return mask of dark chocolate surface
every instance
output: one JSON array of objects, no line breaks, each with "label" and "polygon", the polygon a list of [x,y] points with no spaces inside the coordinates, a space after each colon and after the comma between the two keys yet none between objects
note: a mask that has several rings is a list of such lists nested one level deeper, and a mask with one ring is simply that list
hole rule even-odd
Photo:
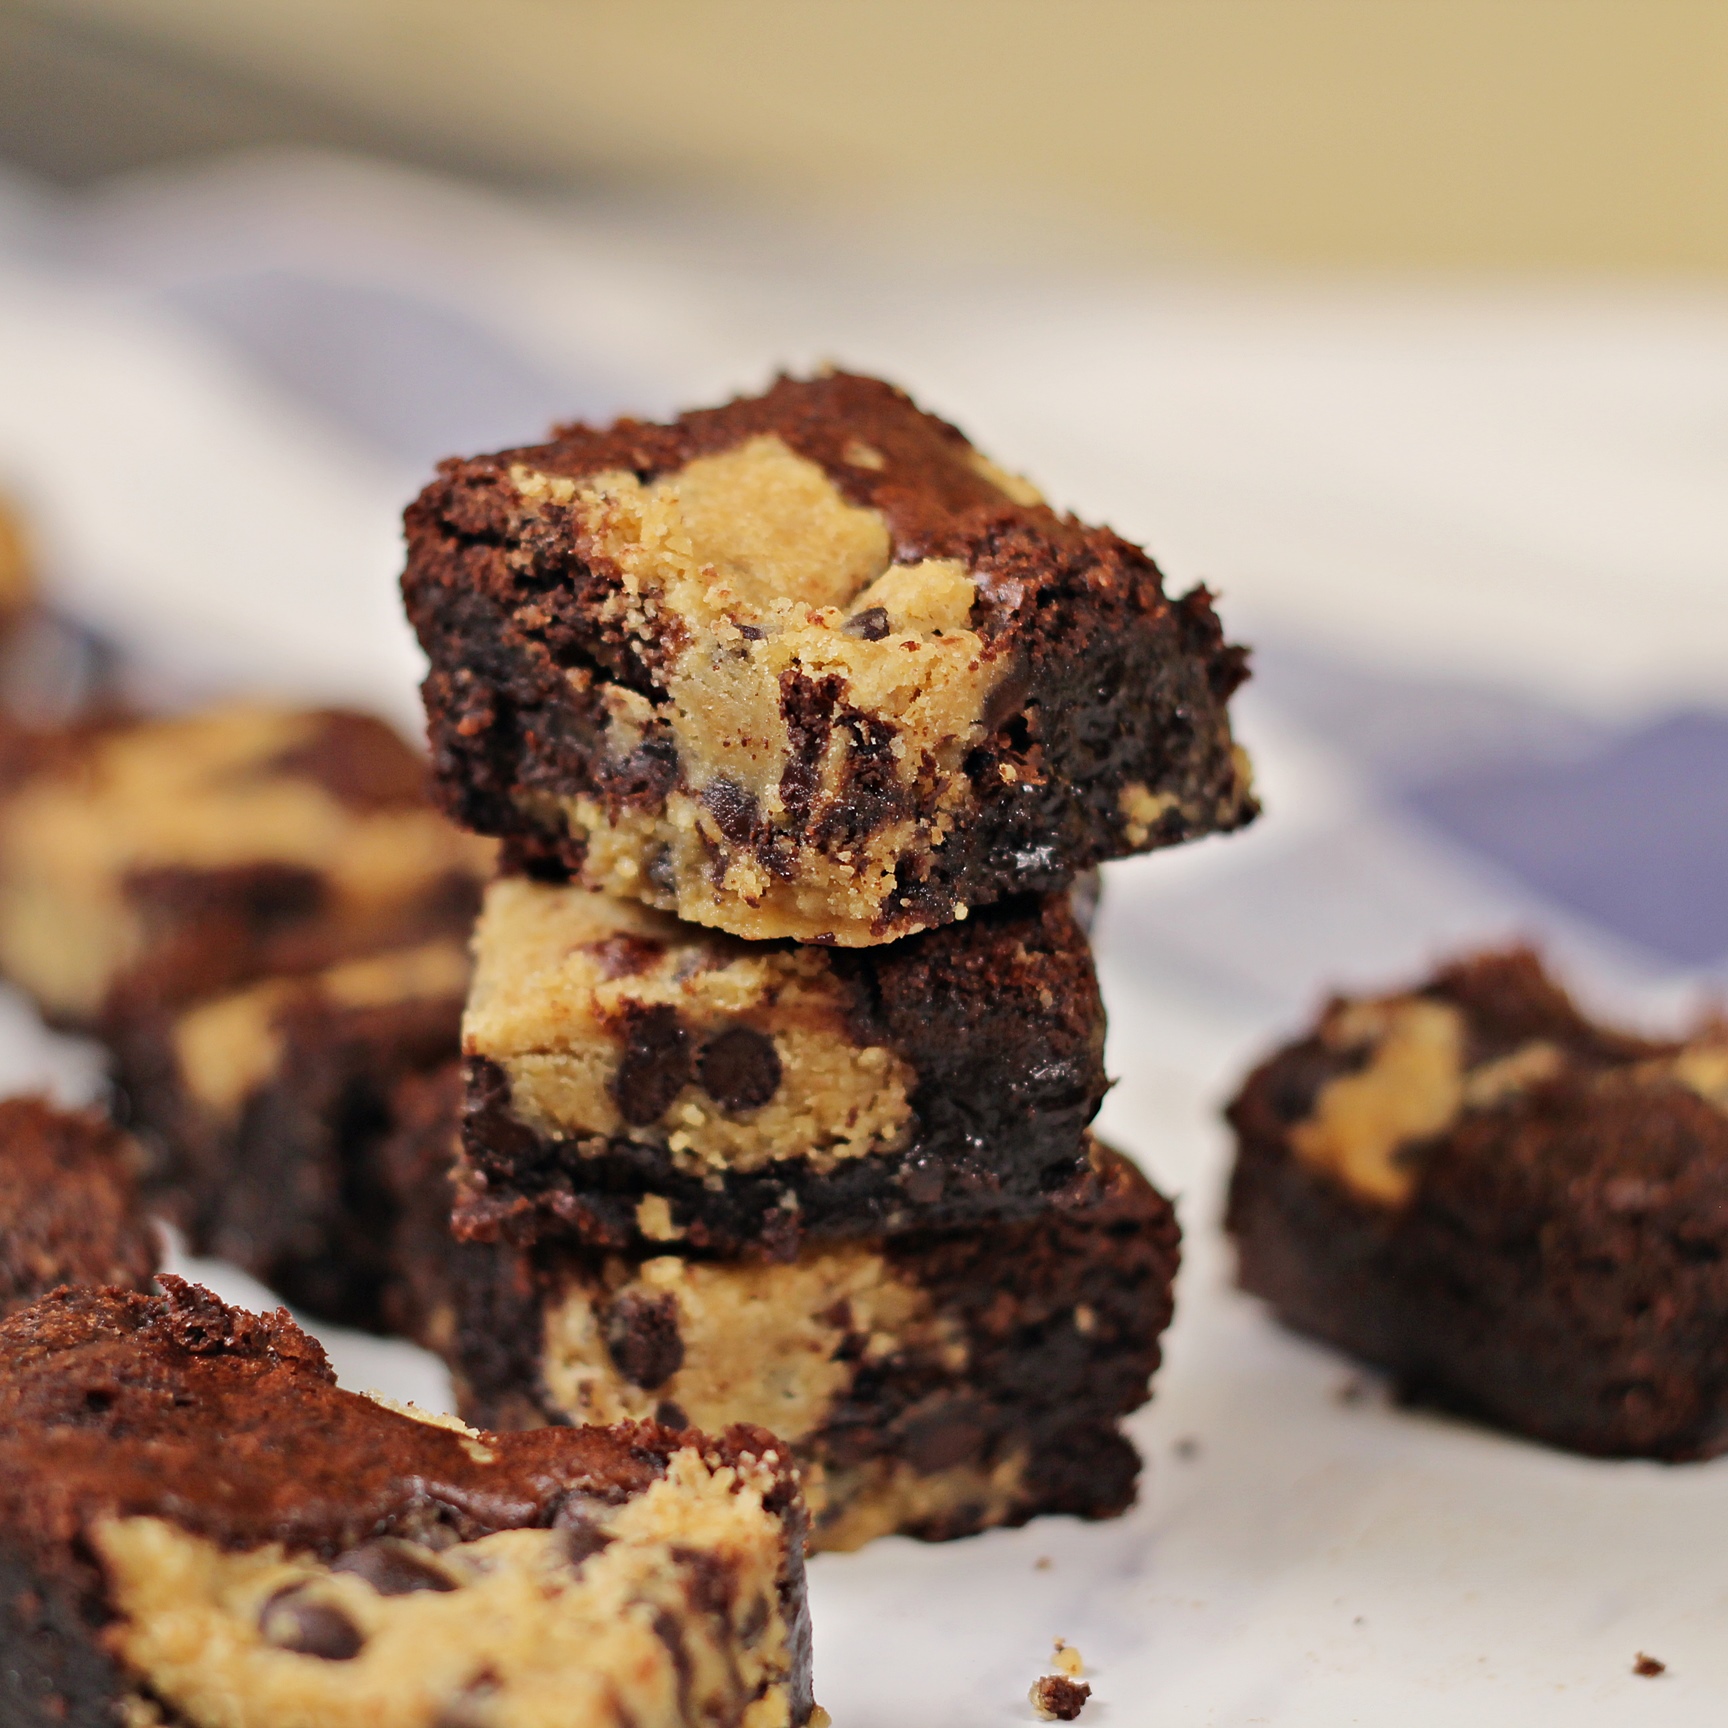
[{"label": "dark chocolate surface", "polygon": [[1274,1054],[1249,1077],[1228,1112],[1239,1142],[1228,1215],[1244,1287],[1268,1299],[1281,1319],[1389,1370],[1409,1396],[1430,1399],[1549,1443],[1593,1454],[1692,1459],[1728,1450],[1728,1113],[1664,1070],[1681,1047],[1601,1028],[1585,1018],[1526,951],[1478,957],[1446,968],[1420,993],[1463,1010],[1472,1064],[1542,1039],[1564,1053],[1555,1074],[1491,1105],[1466,1110],[1444,1134],[1409,1150],[1418,1179],[1403,1206],[1376,1204],[1296,1158],[1289,1137],[1329,1075],[1320,1041],[1308,1037]]}]

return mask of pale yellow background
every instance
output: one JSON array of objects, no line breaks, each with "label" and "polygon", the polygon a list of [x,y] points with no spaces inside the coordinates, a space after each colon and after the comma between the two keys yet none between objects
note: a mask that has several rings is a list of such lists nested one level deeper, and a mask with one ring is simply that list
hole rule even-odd
[{"label": "pale yellow background", "polygon": [[34,0],[33,9],[242,73],[383,124],[408,143],[498,169],[755,195],[828,211],[921,208],[979,223],[1031,220],[1058,243],[1336,266],[1569,268],[1718,274],[1728,269],[1728,0]]}]

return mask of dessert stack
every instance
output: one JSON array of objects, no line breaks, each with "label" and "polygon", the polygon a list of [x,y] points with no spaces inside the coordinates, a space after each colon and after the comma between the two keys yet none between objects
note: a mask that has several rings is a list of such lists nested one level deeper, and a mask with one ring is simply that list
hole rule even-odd
[{"label": "dessert stack", "polygon": [[802,1465],[819,1547],[850,1547],[890,1531],[945,1538],[1051,1511],[1106,1517],[1130,1504],[1139,1461],[1117,1425],[1145,1396],[1169,1313],[1179,1234],[1166,1199],[1087,1129],[1104,1093],[1103,1012],[1085,928],[1088,874],[1103,860],[1241,826],[1256,812],[1225,704],[1246,673],[1201,589],[1175,600],[1138,547],[1066,516],[887,384],[833,372],[670,422],[560,427],[547,445],[446,464],[409,512],[405,601],[432,667],[424,687],[436,796],[456,821],[503,844],[476,930],[460,1072],[406,1085],[386,1162],[402,1203],[400,1319],[452,1364],[468,1418],[492,1428],[653,1418],[675,1427],[760,1423],[790,1444]]}]

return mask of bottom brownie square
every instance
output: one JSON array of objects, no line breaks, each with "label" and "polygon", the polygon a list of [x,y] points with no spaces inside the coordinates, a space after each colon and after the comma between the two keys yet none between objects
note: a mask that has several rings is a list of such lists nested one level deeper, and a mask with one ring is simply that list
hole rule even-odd
[{"label": "bottom brownie square", "polygon": [[1592,1025],[1525,950],[1462,960],[1406,995],[1332,1001],[1311,1034],[1274,1054],[1248,1078],[1228,1112],[1239,1142],[1228,1213],[1244,1288],[1267,1299],[1281,1319],[1389,1370],[1405,1390],[1556,1445],[1592,1454],[1694,1459],[1728,1450],[1728,1027],[1713,1023],[1686,1042],[1655,1042]]},{"label": "bottom brownie square", "polygon": [[0,1100],[0,1318],[60,1285],[109,1285],[135,1289],[149,1289],[158,1263],[155,1230],[141,1211],[137,1191],[138,1148],[105,1118],[91,1111],[61,1111],[35,1096]]},{"label": "bottom brownie square", "polygon": [[1120,1155],[1094,1144],[1086,1173],[1033,1220],[808,1247],[789,1263],[743,1262],[690,1254],[606,1252],[549,1242],[532,1249],[454,1241],[448,1225],[458,1083],[453,1075],[419,1083],[401,1108],[402,1127],[385,1151],[392,1179],[409,1199],[401,1240],[400,1322],[451,1364],[465,1413],[492,1427],[647,1418],[706,1427],[747,1420],[782,1435],[803,1465],[816,1548],[850,1549],[890,1531],[941,1540],[1050,1512],[1109,1517],[1131,1505],[1140,1461],[1118,1423],[1146,1400],[1169,1316],[1180,1238],[1171,1205]]},{"label": "bottom brownie square", "polygon": [[282,1314],[251,1316],[171,1277],[158,1298],[113,1291],[58,1292],[0,1324],[0,1718],[19,1728],[458,1728],[798,1728],[812,1720],[800,1502],[792,1470],[771,1436],[740,1427],[717,1439],[652,1425],[487,1435],[338,1389],[319,1347]]},{"label": "bottom brownie square", "polygon": [[311,975],[268,979],[176,1012],[139,1014],[114,1033],[119,1087],[130,1121],[155,1151],[154,1193],[186,1229],[193,1248],[236,1262],[311,1315],[351,1325],[380,1326],[380,1294],[388,1272],[393,1203],[377,1179],[377,1146],[389,1129],[391,1091],[404,1076],[436,1069],[456,1056],[469,961],[462,941],[450,939],[364,956]]}]

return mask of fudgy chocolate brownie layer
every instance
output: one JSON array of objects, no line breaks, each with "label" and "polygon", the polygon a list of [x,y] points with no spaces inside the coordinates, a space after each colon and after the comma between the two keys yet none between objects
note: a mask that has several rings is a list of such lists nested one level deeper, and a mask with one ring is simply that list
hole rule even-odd
[{"label": "fudgy chocolate brownie layer", "polygon": [[966,921],[870,951],[747,943],[582,889],[508,877],[491,885],[475,939],[476,975],[463,1028],[468,1084],[463,1130],[468,1168],[459,1215],[464,1232],[528,1239],[547,1232],[612,1246],[672,1241],[728,1253],[795,1254],[800,1240],[1028,1214],[1083,1170],[1085,1130],[1105,1092],[1103,1010],[1087,940],[1064,895],[994,907]]},{"label": "fudgy chocolate brownie layer", "polygon": [[151,1193],[188,1233],[194,1248],[239,1263],[309,1314],[351,1325],[378,1328],[394,1206],[376,1176],[377,1144],[389,1130],[391,1090],[404,1076],[438,1068],[456,1058],[469,963],[463,943],[446,940],[352,960],[310,976],[269,979],[174,1014],[140,1015],[113,1033],[121,1110],[152,1152]]},{"label": "fudgy chocolate brownie layer", "polygon": [[453,1241],[438,1177],[450,1167],[455,1081],[418,1086],[386,1157],[406,1196],[398,1319],[451,1364],[467,1414],[498,1427],[650,1417],[706,1425],[756,1421],[782,1435],[804,1465],[818,1548],[851,1548],[895,1530],[934,1541],[1048,1513],[1111,1517],[1131,1504],[1139,1462],[1118,1422],[1146,1399],[1170,1312],[1180,1235],[1170,1206],[1122,1157],[1098,1147],[1086,1179],[1032,1221],[808,1247],[792,1262],[768,1264],[668,1253],[613,1254],[546,1243],[531,1251]]},{"label": "fudgy chocolate brownie layer", "polygon": [[154,1231],[141,1212],[137,1194],[138,1149],[112,1124],[94,1112],[57,1110],[35,1096],[0,1100],[0,1317],[62,1284],[148,1289],[158,1263]]},{"label": "fudgy chocolate brownie layer", "polygon": [[30,756],[35,768],[0,787],[0,968],[56,1021],[85,1027],[188,1003],[264,976],[314,970],[355,954],[467,931],[492,848],[453,829],[426,803],[422,760],[382,722],[354,713],[230,707],[183,718],[90,727]]},{"label": "fudgy chocolate brownie layer", "polygon": [[1204,590],[1171,601],[1150,558],[1114,534],[1062,516],[897,390],[871,379],[832,373],[660,425],[561,426],[550,444],[447,464],[408,513],[407,609],[433,665],[424,687],[438,794],[459,822],[509,839],[516,861],[746,937],[868,945],[953,920],[1011,894],[1052,892],[1098,861],[1238,826],[1255,814],[1245,757],[1232,744],[1225,702],[1245,675],[1245,652],[1227,645]]},{"label": "fudgy chocolate brownie layer", "polygon": [[1240,1146],[1228,1211],[1244,1287],[1268,1299],[1282,1319],[1390,1370],[1412,1395],[1432,1398],[1550,1443],[1594,1454],[1690,1459],[1728,1449],[1728,1031],[1715,1024],[1687,1042],[1651,1042],[1590,1024],[1526,951],[1462,960],[1407,996],[1331,1002],[1313,1033],[1277,1053],[1251,1075],[1228,1112]]},{"label": "fudgy chocolate brownie layer", "polygon": [[62,1291],[0,1323],[0,1720],[26,1728],[98,1728],[169,1721],[193,1728],[446,1728],[454,1722],[540,1728],[576,1721],[602,1728],[798,1728],[812,1716],[802,1554],[804,1511],[779,1442],[744,1427],[717,1439],[649,1424],[487,1435],[338,1390],[320,1349],[282,1314],[247,1315],[174,1278],[162,1297]]}]

